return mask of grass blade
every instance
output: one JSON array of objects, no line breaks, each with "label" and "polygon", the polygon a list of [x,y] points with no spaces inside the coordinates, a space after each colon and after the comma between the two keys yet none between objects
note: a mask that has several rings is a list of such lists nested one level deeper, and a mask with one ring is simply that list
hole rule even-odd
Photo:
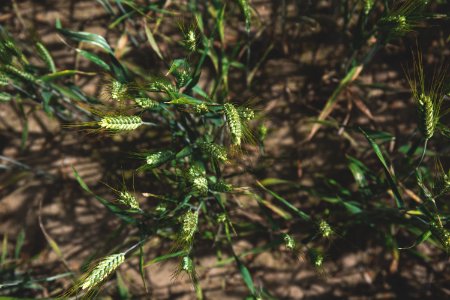
[{"label": "grass blade", "polygon": [[391,173],[390,174],[389,168],[379,147],[376,143],[365,131],[360,128],[360,130],[364,135],[369,142],[382,166],[387,178],[389,186],[390,186],[393,192],[395,201],[398,208],[404,208],[404,202],[398,189],[394,179]]}]

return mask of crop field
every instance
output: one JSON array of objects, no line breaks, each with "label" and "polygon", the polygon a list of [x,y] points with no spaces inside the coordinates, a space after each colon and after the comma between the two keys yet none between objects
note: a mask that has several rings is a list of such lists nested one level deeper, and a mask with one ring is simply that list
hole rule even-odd
[{"label": "crop field", "polygon": [[31,299],[269,299],[450,299],[450,4],[447,0],[232,0],[0,0],[0,300]]}]

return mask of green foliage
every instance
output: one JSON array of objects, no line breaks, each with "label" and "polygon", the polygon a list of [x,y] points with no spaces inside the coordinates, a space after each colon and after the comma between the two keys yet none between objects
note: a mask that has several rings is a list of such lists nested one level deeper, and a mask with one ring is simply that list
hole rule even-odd
[{"label": "green foliage", "polygon": [[[102,240],[104,253],[64,296],[94,298],[111,275],[117,274],[117,292],[122,300],[134,298],[117,269],[129,259],[134,260],[147,289],[145,267],[170,259],[179,259],[174,277],[185,273],[192,282],[198,300],[203,294],[196,268],[197,257],[202,250],[213,247],[217,252],[217,265],[234,264],[253,299],[271,299],[270,294],[255,279],[245,258],[266,251],[278,251],[304,258],[320,273],[327,269],[328,252],[335,239],[345,239],[347,232],[355,228],[378,233],[368,237],[398,258],[399,249],[411,254],[411,248],[426,242],[450,253],[449,208],[445,200],[450,191],[450,172],[439,163],[433,176],[428,156],[434,155],[439,162],[441,143],[447,142],[450,130],[443,121],[445,116],[446,79],[445,67],[431,75],[426,74],[421,54],[414,57],[412,70],[406,76],[417,113],[417,126],[423,140],[398,132],[396,136],[383,131],[372,116],[371,123],[341,123],[330,116],[344,94],[349,102],[348,119],[353,103],[368,116],[372,115],[361,99],[371,87],[358,80],[379,50],[405,36],[427,20],[426,1],[406,0],[390,5],[390,1],[345,1],[341,3],[343,26],[351,39],[351,57],[338,66],[335,89],[324,88],[325,105],[313,123],[307,138],[296,146],[301,152],[305,142],[311,142],[321,127],[339,128],[338,135],[333,132],[332,141],[342,138],[349,144],[343,163],[323,162],[326,167],[346,175],[338,178],[327,177],[335,172],[319,169],[307,186],[281,178],[260,178],[268,171],[279,172],[265,161],[281,159],[265,152],[264,140],[278,128],[267,128],[259,111],[233,89],[238,86],[249,94],[268,87],[255,87],[260,67],[273,49],[279,52],[278,45],[271,45],[257,57],[250,57],[253,40],[266,35],[266,29],[251,1],[239,0],[234,3],[218,0],[199,5],[194,1],[175,5],[168,10],[161,2],[146,5],[131,1],[114,1],[100,0],[101,4],[111,19],[110,29],[120,31],[124,37],[115,47],[102,35],[65,29],[58,20],[56,28],[61,37],[77,44],[73,53],[104,73],[79,70],[61,70],[48,48],[41,42],[33,42],[34,56],[0,26],[0,103],[17,106],[26,123],[23,103],[30,100],[50,115],[72,124],[65,128],[89,127],[91,132],[111,139],[112,143],[133,141],[137,149],[113,149],[128,170],[137,168],[133,174],[133,191],[111,187],[112,197],[98,197],[74,168],[74,177],[84,191],[110,212],[110,218],[119,218],[120,230],[127,230],[130,238],[113,245]],[[8,271],[6,287],[15,282],[35,284],[38,280],[17,276],[14,270],[19,267],[26,236],[21,230],[12,253],[8,248],[9,236],[4,235],[0,260],[0,269]],[[173,20],[182,13],[192,23],[172,37],[159,27],[166,19]],[[239,237],[262,236],[261,245],[240,253],[233,247]],[[75,80],[78,76],[91,76],[100,83],[99,92],[92,96],[85,95],[79,81]],[[147,243],[154,238],[170,245],[158,256],[148,261]],[[164,71],[140,62],[136,64],[131,57],[142,50],[163,66]],[[237,40],[227,39],[227,33],[237,19],[245,28],[245,37],[236,32]],[[151,186],[154,190],[139,193],[134,191],[134,175],[142,186]],[[252,202],[249,221],[236,211]],[[64,258],[55,241],[45,233],[52,250]],[[411,240],[412,246],[400,247],[394,232],[404,240]],[[295,22],[316,22],[316,16],[303,16]],[[26,144],[29,126],[23,125],[22,146]],[[303,171],[300,160],[295,162],[299,178]],[[141,195],[157,201],[142,201]],[[286,94],[293,95],[291,88],[285,87]],[[271,106],[263,103],[264,110],[270,111]],[[328,138],[329,131],[324,130],[322,138]]]}]

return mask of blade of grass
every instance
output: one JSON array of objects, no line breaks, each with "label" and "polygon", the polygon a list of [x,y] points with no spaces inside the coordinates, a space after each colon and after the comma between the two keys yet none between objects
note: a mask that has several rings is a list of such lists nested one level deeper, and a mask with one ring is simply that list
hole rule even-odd
[{"label": "blade of grass", "polygon": [[398,189],[394,179],[392,175],[389,170],[389,168],[380,148],[376,143],[364,130],[360,128],[360,130],[369,142],[383,168],[384,172],[385,172],[388,183],[393,192],[394,197],[397,207],[400,209],[404,208],[404,202]]}]

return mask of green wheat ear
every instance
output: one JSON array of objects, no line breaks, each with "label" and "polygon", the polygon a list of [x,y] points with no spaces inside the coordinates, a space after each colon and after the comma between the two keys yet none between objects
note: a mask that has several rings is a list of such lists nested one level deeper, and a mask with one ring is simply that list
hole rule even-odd
[{"label": "green wheat ear", "polygon": [[322,253],[319,249],[314,248],[310,248],[307,252],[308,257],[311,263],[315,268],[319,269],[322,267],[323,263],[324,257]]},{"label": "green wheat ear", "polygon": [[103,281],[117,269],[119,265],[123,263],[125,259],[125,253],[120,253],[118,254],[114,254],[106,257],[99,261],[93,268],[82,280],[79,287],[83,290],[90,291],[94,289],[100,285]]},{"label": "green wheat ear", "polygon": [[187,181],[190,185],[190,192],[197,195],[203,196],[207,194],[208,192],[208,182],[206,176],[205,170],[199,166],[197,165],[193,165],[188,169],[187,169],[185,173],[185,177]]},{"label": "green wheat ear", "polygon": [[129,131],[137,129],[139,127],[145,123],[142,120],[139,116],[105,116],[97,123],[101,128],[113,131]]},{"label": "green wheat ear", "polygon": [[286,233],[285,233],[282,235],[283,239],[286,249],[290,251],[294,251],[296,247],[296,243],[294,238],[288,234]]},{"label": "green wheat ear", "polygon": [[324,220],[320,220],[319,224],[318,225],[319,231],[322,237],[327,238],[331,237],[333,235],[333,231],[330,225]]},{"label": "green wheat ear", "polygon": [[169,150],[161,150],[163,151],[159,151],[151,153],[139,155],[139,156],[143,156],[146,162],[147,163],[138,169],[142,170],[151,169],[158,167],[174,158],[175,157],[175,153],[173,151]]},{"label": "green wheat ear", "polygon": [[374,5],[375,0],[363,0],[364,8],[364,12],[367,16]]},{"label": "green wheat ear", "polygon": [[442,68],[433,74],[431,83],[426,85],[423,65],[422,56],[419,50],[418,54],[413,56],[413,67],[411,72],[407,76],[408,82],[410,86],[411,92],[417,107],[419,120],[418,125],[419,128],[426,141],[432,138],[435,132],[437,126],[440,120],[440,113],[442,104],[445,96],[443,92],[445,73],[445,69]]},{"label": "green wheat ear", "polygon": [[127,191],[121,191],[120,193],[119,191],[119,196],[117,200],[120,203],[132,209],[136,209],[139,210],[140,208],[139,203],[136,198],[133,194]]},{"label": "green wheat ear", "polygon": [[147,97],[140,97],[134,99],[135,103],[140,107],[144,109],[153,109],[159,106],[159,102],[158,102]]},{"label": "green wheat ear", "polygon": [[444,248],[447,253],[450,253],[450,233],[447,229],[443,227],[441,223],[437,221],[433,221],[429,223],[429,229],[434,237],[439,241]]},{"label": "green wheat ear", "polygon": [[218,182],[210,184],[210,189],[213,191],[224,193],[230,192],[234,190],[234,188],[231,184],[224,182],[226,181],[219,180]]},{"label": "green wheat ear", "polygon": [[177,235],[176,242],[176,247],[185,250],[189,250],[192,244],[195,233],[197,230],[199,214],[198,211],[187,211],[180,217],[181,226],[180,230]]},{"label": "green wheat ear", "polygon": [[401,36],[413,30],[417,25],[419,21],[425,18],[423,14],[423,10],[427,4],[427,1],[421,0],[406,0],[404,1],[398,1],[395,6],[386,17],[381,18],[378,22],[377,25],[378,28],[388,34],[388,36],[395,37]]},{"label": "green wheat ear", "polygon": [[220,145],[214,143],[204,142],[200,142],[199,141],[198,146],[201,152],[209,158],[218,161],[222,162],[226,162],[228,160],[226,148]]},{"label": "green wheat ear", "polygon": [[233,104],[229,103],[225,103],[223,107],[228,127],[231,137],[232,144],[236,146],[240,146],[243,133],[242,129],[242,125],[238,110],[236,108]]}]

